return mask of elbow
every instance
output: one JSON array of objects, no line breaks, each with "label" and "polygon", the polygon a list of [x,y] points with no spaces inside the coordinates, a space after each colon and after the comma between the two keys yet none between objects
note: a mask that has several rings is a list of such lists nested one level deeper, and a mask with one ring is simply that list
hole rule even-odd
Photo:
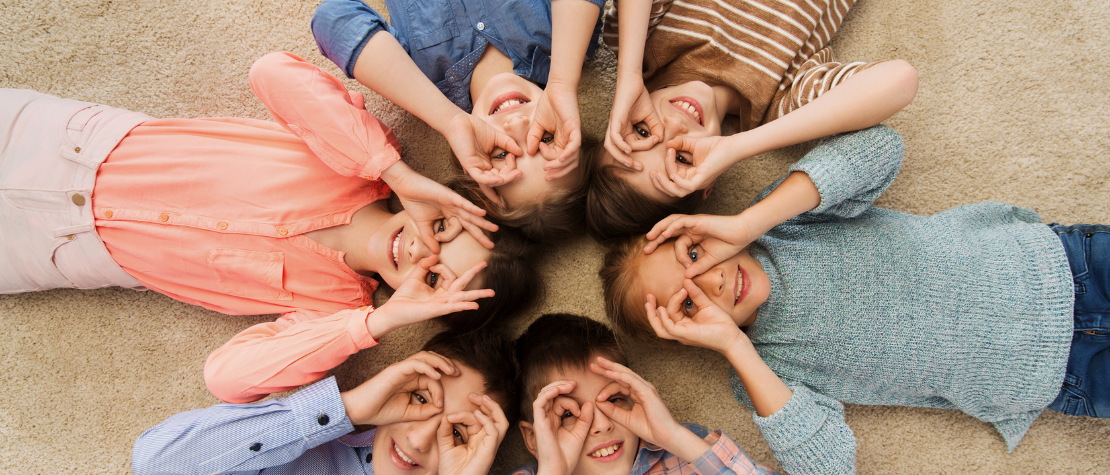
[{"label": "elbow", "polygon": [[261,399],[265,395],[258,395],[251,391],[253,387],[248,384],[242,375],[233,370],[234,364],[229,368],[223,362],[221,356],[222,347],[209,356],[204,368],[204,378],[206,386],[211,393],[223,402],[238,404],[253,402]]}]

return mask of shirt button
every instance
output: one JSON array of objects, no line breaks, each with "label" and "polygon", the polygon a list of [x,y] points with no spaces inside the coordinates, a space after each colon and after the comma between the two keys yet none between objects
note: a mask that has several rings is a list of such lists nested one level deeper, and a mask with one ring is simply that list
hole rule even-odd
[{"label": "shirt button", "polygon": [[284,236],[288,234],[288,230],[286,228],[282,227],[278,227],[277,230],[278,234]]},{"label": "shirt button", "polygon": [[85,197],[79,194],[75,194],[71,196],[71,201],[77,206],[82,206],[86,203]]},{"label": "shirt button", "polygon": [[225,230],[228,228],[228,224],[226,222],[222,222],[222,221],[218,223],[217,228],[220,230]]},{"label": "shirt button", "polygon": [[66,238],[67,240],[71,241],[75,239],[75,236],[71,234],[69,235],[67,235]]},{"label": "shirt button", "polygon": [[485,25],[484,22],[478,22],[476,25],[477,30],[482,31],[485,29]]},{"label": "shirt button", "polygon": [[104,216],[108,219],[112,218],[114,214],[111,210],[107,210],[109,211],[105,211]]},{"label": "shirt button", "polygon": [[258,442],[256,442],[249,446],[249,450],[257,452],[261,450],[262,444]]},{"label": "shirt button", "polygon": [[368,452],[365,458],[365,462],[368,464],[372,463],[372,452]]},{"label": "shirt button", "polygon": [[82,149],[81,148],[80,146],[76,146],[74,149],[75,154],[76,153],[80,153]]},{"label": "shirt button", "polygon": [[159,221],[163,222],[167,222],[169,219],[169,215],[165,213],[163,213],[159,215]]},{"label": "shirt button", "polygon": [[368,306],[361,306],[363,307],[359,307],[359,311],[364,311],[368,309],[370,307]]},{"label": "shirt button", "polygon": [[327,425],[330,421],[329,415],[323,414],[318,417],[317,421],[319,425],[323,426]]}]

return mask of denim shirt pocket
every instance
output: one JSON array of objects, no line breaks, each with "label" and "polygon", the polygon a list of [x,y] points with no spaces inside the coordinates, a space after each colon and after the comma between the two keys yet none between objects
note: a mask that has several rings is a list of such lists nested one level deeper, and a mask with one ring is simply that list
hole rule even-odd
[{"label": "denim shirt pocket", "polygon": [[284,263],[284,255],[280,252],[267,252],[233,249],[214,249],[208,253],[207,262],[215,276],[219,290],[233,296],[262,300],[292,300],[292,294],[284,289],[282,284]]},{"label": "denim shirt pocket", "polygon": [[417,0],[409,2],[406,6],[405,11],[413,47],[417,49],[424,49],[458,37],[460,32],[455,19],[455,12],[450,2],[442,0]]}]

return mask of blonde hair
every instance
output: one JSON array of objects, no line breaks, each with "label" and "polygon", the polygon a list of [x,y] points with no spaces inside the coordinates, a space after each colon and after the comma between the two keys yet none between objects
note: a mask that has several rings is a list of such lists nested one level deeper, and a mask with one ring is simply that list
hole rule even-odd
[{"label": "blonde hair", "polygon": [[602,280],[606,314],[613,328],[622,334],[631,338],[647,342],[659,342],[656,334],[647,319],[642,292],[639,270],[647,240],[643,235],[613,242],[605,256],[603,265],[598,274]]}]

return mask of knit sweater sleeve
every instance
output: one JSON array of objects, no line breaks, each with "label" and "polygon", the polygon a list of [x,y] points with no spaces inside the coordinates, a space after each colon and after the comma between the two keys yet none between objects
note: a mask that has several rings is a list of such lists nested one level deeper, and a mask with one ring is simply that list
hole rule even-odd
[{"label": "knit sweater sleeve", "polygon": [[[753,418],[761,433],[786,473],[855,474],[856,441],[844,418],[844,409],[841,403],[827,396],[814,392],[804,385],[789,381],[784,381],[794,393],[785,406],[767,417],[761,417],[753,411]],[[733,373],[731,383],[734,397],[751,407],[751,403],[737,376]]]},{"label": "knit sweater sleeve", "polygon": [[[887,126],[879,125],[864,130],[833,136],[825,139],[804,157],[789,168],[789,172],[800,171],[806,173],[816,186],[821,196],[821,202],[816,208],[791,220],[795,222],[805,222],[820,221],[832,218],[850,218],[863,214],[893,181],[899,170],[904,152],[904,144],[897,132]],[[782,182],[781,179],[761,193],[755,201],[761,200]]]}]

